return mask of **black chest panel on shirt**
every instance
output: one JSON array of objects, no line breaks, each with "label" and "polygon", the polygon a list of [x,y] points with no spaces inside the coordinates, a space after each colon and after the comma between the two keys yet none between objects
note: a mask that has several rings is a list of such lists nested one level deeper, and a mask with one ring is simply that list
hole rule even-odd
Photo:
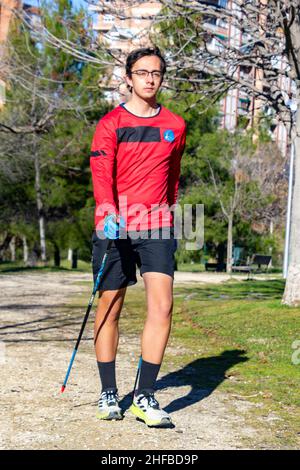
[{"label": "black chest panel on shirt", "polygon": [[161,142],[160,132],[160,128],[151,126],[138,126],[136,127],[125,127],[116,129],[118,143],[125,142]]}]

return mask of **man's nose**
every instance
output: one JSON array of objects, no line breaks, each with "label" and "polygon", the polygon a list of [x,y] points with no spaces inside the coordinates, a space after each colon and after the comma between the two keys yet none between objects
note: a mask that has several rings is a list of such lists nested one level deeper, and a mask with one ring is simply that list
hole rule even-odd
[{"label": "man's nose", "polygon": [[154,82],[153,75],[152,74],[148,74],[147,77],[147,81],[146,79],[147,83],[150,82],[148,83],[153,83]]}]

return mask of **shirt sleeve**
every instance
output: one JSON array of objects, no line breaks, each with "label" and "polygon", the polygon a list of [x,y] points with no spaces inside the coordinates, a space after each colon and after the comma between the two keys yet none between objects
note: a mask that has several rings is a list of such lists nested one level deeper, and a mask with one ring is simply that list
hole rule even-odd
[{"label": "shirt sleeve", "polygon": [[107,214],[114,212],[118,214],[117,203],[117,194],[115,184],[115,157],[117,150],[117,136],[112,122],[101,119],[98,123],[95,132],[92,143],[91,151],[90,164],[92,176],[94,196],[96,204],[96,210],[98,215],[103,217]]},{"label": "shirt sleeve", "polygon": [[179,141],[172,154],[172,158],[170,168],[168,182],[168,200],[169,206],[176,204],[177,200],[178,192],[180,171],[181,159],[185,148],[186,140],[186,124],[181,133]]}]

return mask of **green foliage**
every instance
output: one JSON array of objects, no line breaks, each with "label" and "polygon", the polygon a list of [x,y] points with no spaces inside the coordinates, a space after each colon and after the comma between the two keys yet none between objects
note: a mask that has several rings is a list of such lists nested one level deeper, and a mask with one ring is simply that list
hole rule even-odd
[{"label": "green foliage", "polygon": [[[227,242],[227,220],[221,208],[220,197],[225,210],[230,213],[233,199],[237,190],[239,195],[238,204],[234,210],[233,225],[233,245],[244,247],[246,254],[252,254],[257,252],[268,253],[272,248],[273,252],[277,257],[279,247],[274,236],[270,237],[267,233],[257,233],[253,231],[251,223],[255,220],[258,203],[261,210],[271,206],[276,197],[273,193],[263,192],[259,181],[252,178],[251,167],[251,160],[257,148],[252,141],[252,132],[237,131],[233,133],[220,129],[214,129],[212,125],[210,132],[198,133],[197,145],[192,150],[192,158],[188,148],[183,160],[182,169],[183,184],[182,182],[180,203],[183,209],[184,204],[204,204],[205,221],[204,227],[206,247],[212,257],[217,257],[217,247]],[[197,252],[182,251],[177,254],[178,262],[197,261],[204,259],[203,249],[201,253]],[[212,180],[212,172],[215,180],[215,186]],[[193,126],[198,124],[194,119]],[[213,116],[209,116],[212,121]]]},{"label": "green foliage", "polygon": [[[90,239],[93,220],[93,209],[92,190],[89,166],[89,153],[95,125],[99,118],[109,110],[99,90],[98,82],[101,75],[95,66],[74,59],[71,55],[46,44],[36,42],[34,36],[27,31],[21,23],[16,22],[10,34],[12,60],[26,62],[26,68],[21,69],[20,79],[24,82],[34,82],[34,86],[23,87],[16,81],[12,81],[8,90],[7,103],[1,116],[3,122],[20,126],[27,126],[40,119],[46,114],[51,103],[53,118],[44,134],[17,136],[6,134],[4,144],[0,146],[2,165],[0,171],[0,198],[1,202],[0,227],[10,228],[21,237],[26,223],[34,229],[28,231],[29,245],[38,240],[38,215],[36,203],[34,156],[37,152],[41,174],[41,186],[43,205],[43,211],[46,221],[46,233],[48,250],[51,255],[54,246],[64,249],[69,247],[80,248],[79,255],[87,259],[90,255]],[[53,2],[43,2],[42,6],[43,18],[49,31],[58,38],[73,41],[81,50],[88,43],[92,34],[82,10],[73,13],[70,2],[66,0],[57,0]],[[106,70],[100,71],[105,76]]]}]

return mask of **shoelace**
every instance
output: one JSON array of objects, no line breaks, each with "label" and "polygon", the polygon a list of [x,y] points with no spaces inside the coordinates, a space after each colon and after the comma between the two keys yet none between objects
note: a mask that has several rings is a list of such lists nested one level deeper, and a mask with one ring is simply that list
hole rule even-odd
[{"label": "shoelace", "polygon": [[159,404],[157,400],[155,398],[153,393],[148,393],[150,394],[145,394],[141,397],[141,401],[144,398],[148,399],[147,400],[148,406],[154,409],[159,409]]},{"label": "shoelace", "polygon": [[116,404],[118,399],[118,395],[117,392],[111,391],[106,391],[101,394],[100,400],[104,400],[106,399],[109,404]]}]

